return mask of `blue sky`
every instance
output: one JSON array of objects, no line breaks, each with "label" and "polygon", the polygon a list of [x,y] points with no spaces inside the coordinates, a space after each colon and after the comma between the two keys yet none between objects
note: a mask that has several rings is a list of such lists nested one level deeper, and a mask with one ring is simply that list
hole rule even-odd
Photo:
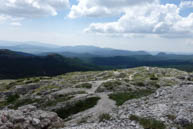
[{"label": "blue sky", "polygon": [[171,52],[193,52],[193,0],[120,0],[78,0],[80,1],[72,0],[48,0],[43,2],[40,0],[3,0],[3,2],[0,6],[0,40],[22,41],[37,41],[60,45],[93,45],[103,47],[107,47],[130,50],[162,51]]}]

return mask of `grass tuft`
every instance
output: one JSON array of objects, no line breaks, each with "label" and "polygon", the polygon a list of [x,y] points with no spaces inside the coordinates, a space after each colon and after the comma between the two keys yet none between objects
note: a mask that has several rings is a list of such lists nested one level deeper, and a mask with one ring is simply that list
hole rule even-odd
[{"label": "grass tuft", "polygon": [[112,119],[110,118],[112,117],[108,114],[106,113],[99,116],[99,122],[103,122],[104,121]]},{"label": "grass tuft", "polygon": [[55,111],[58,115],[60,117],[64,119],[65,119],[74,114],[76,114],[80,112],[84,111],[95,106],[100,98],[98,97],[92,97],[88,98],[84,100],[80,100],[74,104],[67,104],[66,106],[56,110]]},{"label": "grass tuft", "polygon": [[92,88],[92,84],[88,83],[82,83],[84,84],[77,85],[76,88],[85,88],[89,89]]},{"label": "grass tuft", "polygon": [[125,92],[113,93],[109,95],[109,98],[115,101],[116,101],[116,105],[119,106],[121,105],[128,100],[140,98],[146,96],[147,96],[153,93],[153,91],[151,90],[139,90],[137,91]]},{"label": "grass tuft", "polygon": [[131,115],[130,118],[130,120],[134,121],[139,122],[139,124],[143,126],[144,129],[166,129],[166,127],[163,122],[156,120],[152,118],[141,118],[137,116],[133,115]]}]

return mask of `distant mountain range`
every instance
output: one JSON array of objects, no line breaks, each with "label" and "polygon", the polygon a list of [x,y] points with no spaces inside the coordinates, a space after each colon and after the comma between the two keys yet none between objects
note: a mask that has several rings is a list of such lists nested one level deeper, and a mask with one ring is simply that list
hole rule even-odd
[{"label": "distant mountain range", "polygon": [[193,55],[189,55],[169,54],[161,52],[156,54],[157,55],[152,55],[147,52],[143,51],[132,51],[120,50],[108,48],[103,48],[92,46],[58,46],[41,43],[34,42],[30,42],[22,43],[16,42],[0,41],[0,78],[16,78],[36,76],[52,76],[69,72],[79,71],[100,70],[105,70],[123,68],[129,68],[143,66],[169,67],[193,72]]},{"label": "distant mountain range", "polygon": [[[193,55],[179,55],[160,53],[157,55],[139,55],[119,56],[104,57],[99,56],[95,56],[88,54],[82,55],[85,57],[80,57],[81,54],[75,53],[65,53],[65,55],[74,56],[73,58],[67,57],[61,55],[56,53],[47,53],[44,55],[35,55],[27,53],[22,52],[18,52],[6,49],[0,49],[0,79],[21,78],[35,76],[53,76],[66,73],[68,72],[83,71],[105,70],[125,68],[130,68],[142,66],[151,66],[162,67],[177,68],[183,70],[189,71],[193,72]],[[90,56],[89,58],[85,58],[86,56]],[[76,56],[79,58],[74,58]]]},{"label": "distant mountain range", "polygon": [[143,51],[133,51],[121,50],[109,48],[103,48],[92,46],[59,46],[41,43],[35,42],[20,42],[22,43],[17,42],[5,41],[0,41],[0,49],[8,49],[13,51],[17,51],[29,53],[37,55],[45,55],[51,53],[55,53],[60,54],[64,56],[71,57],[94,57],[99,56],[103,57],[122,56],[141,55],[151,55],[147,52]]}]

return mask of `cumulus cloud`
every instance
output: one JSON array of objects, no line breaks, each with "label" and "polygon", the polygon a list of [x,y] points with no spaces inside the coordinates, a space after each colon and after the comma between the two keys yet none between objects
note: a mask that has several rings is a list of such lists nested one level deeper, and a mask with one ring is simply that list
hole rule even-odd
[{"label": "cumulus cloud", "polygon": [[105,16],[118,15],[124,11],[124,10],[130,6],[143,4],[150,3],[157,3],[160,1],[158,0],[78,0],[78,5],[73,5],[71,8],[71,12],[70,10],[69,17],[72,18],[76,18],[81,16],[98,17]]},{"label": "cumulus cloud", "polygon": [[[173,4],[168,4],[162,5],[158,2],[149,1],[145,3],[124,5],[126,6],[123,8],[125,9],[121,10],[123,14],[117,21],[105,23],[92,23],[89,27],[84,30],[87,32],[92,32],[100,34],[119,35],[121,35],[125,37],[129,37],[132,35],[155,35],[168,38],[175,38],[192,37],[193,33],[193,13],[190,14],[186,17],[182,17],[180,14],[180,10],[185,7],[191,7],[193,3],[192,1],[184,2],[179,5],[180,6]],[[115,9],[114,5],[111,9],[109,6],[109,10]],[[96,7],[90,5],[89,7],[91,8]],[[119,4],[118,7],[119,9]]]},{"label": "cumulus cloud", "polygon": [[0,14],[2,14],[15,17],[39,17],[52,15],[53,16],[57,15],[57,11],[64,9],[68,6],[69,2],[68,0],[0,0],[1,1],[0,8]]},{"label": "cumulus cloud", "polygon": [[0,15],[2,16],[0,19],[1,21],[2,19],[2,17],[9,19],[9,17],[15,18],[19,19],[18,18],[22,19],[29,18],[34,18],[48,16],[54,16],[58,14],[58,11],[66,9],[68,6],[69,8],[69,0],[0,0]]},{"label": "cumulus cloud", "polygon": [[7,20],[7,17],[2,15],[0,15],[0,23],[1,23]]},{"label": "cumulus cloud", "polygon": [[182,9],[189,8],[193,8],[193,1],[182,1],[179,6],[181,10]]},{"label": "cumulus cloud", "polygon": [[20,22],[13,22],[9,24],[16,27],[18,27],[22,25]]}]

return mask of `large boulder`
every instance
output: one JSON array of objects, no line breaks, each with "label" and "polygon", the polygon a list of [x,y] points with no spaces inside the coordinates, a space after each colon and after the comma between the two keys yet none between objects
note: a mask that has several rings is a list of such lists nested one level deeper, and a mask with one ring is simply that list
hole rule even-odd
[{"label": "large boulder", "polygon": [[63,121],[62,119],[58,117],[56,113],[39,110],[38,111],[36,107],[29,105],[21,107],[17,110],[1,110],[0,113],[0,129],[51,129],[63,127]]}]

